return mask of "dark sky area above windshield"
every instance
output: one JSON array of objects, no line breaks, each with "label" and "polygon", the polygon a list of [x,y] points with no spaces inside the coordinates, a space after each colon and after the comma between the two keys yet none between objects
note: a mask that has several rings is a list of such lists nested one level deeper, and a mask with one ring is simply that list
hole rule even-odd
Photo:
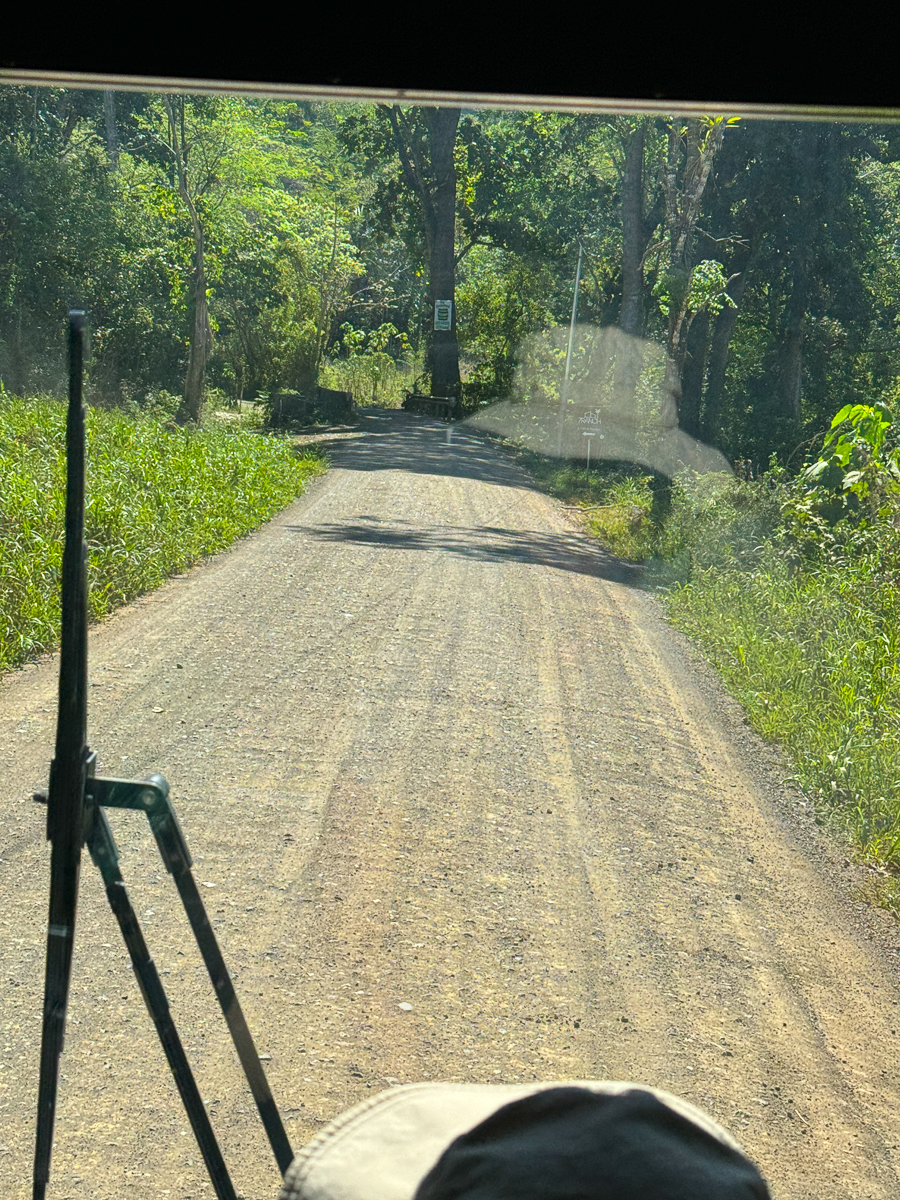
[{"label": "dark sky area above windshield", "polygon": [[756,16],[741,23],[740,33],[691,18],[669,20],[650,33],[642,14],[632,18],[619,8],[614,17],[553,22],[497,24],[492,28],[460,12],[446,14],[442,9],[407,22],[380,12],[343,24],[339,36],[310,37],[308,29],[274,37],[270,22],[239,20],[233,31],[217,17],[217,39],[167,39],[159,48],[131,36],[117,38],[115,28],[98,38],[95,23],[69,22],[56,38],[43,21],[39,35],[20,29],[4,32],[0,68],[158,77],[464,93],[657,100],[891,108],[898,103],[893,71],[879,68],[879,52],[869,21],[834,26],[799,26],[796,33],[781,28],[760,47],[761,20]]}]

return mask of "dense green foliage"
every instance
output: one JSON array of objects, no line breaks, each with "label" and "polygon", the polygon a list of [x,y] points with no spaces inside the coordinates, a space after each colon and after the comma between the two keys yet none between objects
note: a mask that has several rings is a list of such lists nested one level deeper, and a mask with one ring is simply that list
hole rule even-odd
[{"label": "dense green foliage", "polygon": [[[889,404],[900,386],[900,229],[895,201],[900,175],[900,140],[892,126],[463,111],[456,135],[456,316],[465,405],[471,412],[495,400],[559,395],[564,354],[534,376],[532,347],[567,330],[579,245],[584,250],[577,314],[582,326],[612,325],[669,349],[676,362],[666,377],[682,430],[738,459],[764,464],[774,451],[798,467],[802,448],[843,404]],[[73,302],[89,309],[93,333],[88,391],[97,403],[152,405],[159,391],[185,396],[198,378],[218,404],[321,384],[355,389],[361,402],[398,403],[407,388],[427,389],[428,284],[425,219],[399,157],[390,110],[374,105],[333,106],[231,97],[185,97],[9,87],[0,90],[0,378],[13,392],[59,391],[64,378],[62,312]],[[575,348],[569,390],[579,404],[590,403],[586,360]],[[407,129],[417,128],[414,110],[393,110]]]},{"label": "dense green foliage", "polygon": [[[259,526],[302,491],[306,480],[323,469],[320,459],[313,454],[297,455],[285,441],[247,431],[237,422],[220,422],[199,430],[174,429],[146,416],[137,419],[118,412],[87,410],[88,474],[86,533],[89,551],[90,612],[95,619]],[[60,625],[59,590],[63,538],[65,473],[65,406],[51,399],[16,399],[0,393],[0,640],[0,673],[56,642]]]},{"label": "dense green foliage", "polygon": [[103,94],[5,87],[0,94],[0,376],[10,391],[59,390],[64,379],[63,317],[69,304],[87,308],[92,332],[87,394],[99,404],[148,403],[159,389],[182,392],[195,328],[197,278],[202,273],[210,339],[206,381],[235,400],[277,387],[302,387],[314,381],[338,311],[361,268],[349,232],[359,195],[353,171],[326,122],[311,123],[297,106],[224,97],[189,98],[181,104],[173,130],[166,97],[116,94],[107,110]]}]

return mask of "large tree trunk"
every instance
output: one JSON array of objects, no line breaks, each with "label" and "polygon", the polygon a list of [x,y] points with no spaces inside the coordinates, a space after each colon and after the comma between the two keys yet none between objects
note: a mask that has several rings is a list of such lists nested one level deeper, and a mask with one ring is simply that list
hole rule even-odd
[{"label": "large tree trunk", "polygon": [[638,340],[643,337],[645,318],[644,287],[644,259],[649,241],[659,224],[663,208],[659,202],[645,216],[644,209],[645,190],[644,167],[645,142],[647,123],[642,118],[626,139],[621,203],[622,225],[622,298],[617,327],[628,336],[617,343],[614,391],[617,403],[623,413],[630,413],[633,407],[635,390],[643,364],[642,348]]},{"label": "large tree trunk", "polygon": [[460,109],[431,109],[429,113],[429,140],[434,177],[433,214],[429,250],[430,294],[432,321],[438,301],[449,301],[451,305],[451,330],[432,329],[430,359],[433,395],[458,396],[460,380],[455,298],[455,245],[456,175],[453,156]]},{"label": "large tree trunk", "polygon": [[[688,120],[684,137],[674,122],[670,128],[665,180],[666,209],[669,238],[669,304],[666,382],[668,391],[680,409],[682,375],[687,348],[689,298],[694,266],[694,240],[704,194],[713,163],[724,140],[725,123],[721,119],[704,135],[700,121]],[[681,187],[677,177],[683,153],[685,159]]]},{"label": "large tree trunk", "polygon": [[719,313],[715,324],[709,356],[700,432],[700,437],[708,443],[717,444],[721,433],[720,425],[722,404],[730,345],[742,299],[747,283],[752,251],[742,270],[732,275],[725,290],[735,307],[726,304]]},{"label": "large tree trunk", "polygon": [[205,369],[211,350],[211,331],[208,312],[207,287],[203,247],[202,230],[198,230],[199,236],[195,238],[195,267],[191,281],[192,328],[187,371],[185,380],[183,401],[180,414],[182,419],[198,421],[202,413],[205,388]]},{"label": "large tree trunk", "polygon": [[[425,257],[429,275],[428,361],[432,382],[432,393],[441,396],[458,396],[460,383],[455,296],[455,247],[456,173],[453,159],[460,109],[437,108],[424,110],[422,116],[426,131],[424,143],[398,106],[393,106],[388,113],[406,184],[418,198],[422,212],[425,237]],[[450,302],[451,329],[434,329],[435,307],[438,302]]]},{"label": "large tree trunk", "polygon": [[791,280],[791,291],[784,311],[778,367],[777,387],[780,411],[798,427],[801,422],[804,329],[811,282],[808,246],[813,234],[812,225],[826,219],[829,180],[823,166],[822,149],[817,128],[805,123],[798,129],[793,148],[797,180],[798,206],[792,228],[792,242],[788,258]]},{"label": "large tree trunk", "polygon": [[797,262],[794,267],[791,294],[786,306],[783,331],[778,386],[781,411],[798,426],[801,422],[801,406],[803,359],[803,331],[807,301],[807,287],[806,274],[803,262]]},{"label": "large tree trunk", "polygon": [[679,416],[679,426],[692,437],[699,438],[700,434],[701,404],[709,347],[710,316],[707,309],[696,315],[690,326],[686,341],[686,355],[683,365],[681,387],[681,408]]},{"label": "large tree trunk", "polygon": [[169,127],[169,149],[173,158],[179,193],[188,211],[194,243],[194,261],[190,284],[191,333],[183,400],[178,416],[181,421],[198,421],[202,413],[206,365],[211,351],[212,341],[208,310],[204,230],[190,191],[185,161],[184,98],[166,98]]},{"label": "large tree trunk", "polygon": [[622,298],[618,326],[625,333],[638,338],[643,335],[643,256],[646,248],[647,238],[644,227],[643,200],[644,193],[643,168],[646,124],[642,121],[629,137],[626,147],[622,194]]}]

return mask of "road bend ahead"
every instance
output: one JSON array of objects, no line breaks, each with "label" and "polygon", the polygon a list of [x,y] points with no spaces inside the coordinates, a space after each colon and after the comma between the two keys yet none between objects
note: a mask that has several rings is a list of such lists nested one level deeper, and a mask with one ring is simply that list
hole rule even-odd
[{"label": "road bend ahead", "polygon": [[[896,931],[852,899],[853,871],[817,837],[801,801],[780,792],[775,756],[748,734],[737,712],[625,570],[573,529],[562,510],[484,441],[398,412],[366,416],[357,435],[335,444],[333,471],[264,530],[117,615],[91,635],[90,730],[105,774],[165,772],[226,957],[296,1147],[344,1108],[397,1081],[623,1078],[661,1086],[706,1107],[748,1147],[781,1197],[895,1197],[900,1193]],[[197,1197],[211,1193],[93,868],[85,864],[53,1172],[53,1197]],[[30,1196],[49,856],[31,789],[45,784],[54,728],[56,665],[51,659],[12,675],[0,687],[0,737],[6,753],[0,923],[0,1166],[4,1197]],[[239,1191],[249,1198],[274,1198],[279,1182],[197,952],[146,827],[136,814],[112,814],[124,870]]]}]

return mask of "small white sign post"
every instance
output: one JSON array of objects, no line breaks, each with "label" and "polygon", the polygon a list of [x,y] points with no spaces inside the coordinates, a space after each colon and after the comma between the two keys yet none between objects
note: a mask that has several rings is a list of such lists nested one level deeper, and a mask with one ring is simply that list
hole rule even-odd
[{"label": "small white sign post", "polygon": [[590,463],[591,457],[591,440],[597,435],[595,431],[583,431],[583,437],[587,438],[586,465],[586,478],[589,482]]}]

